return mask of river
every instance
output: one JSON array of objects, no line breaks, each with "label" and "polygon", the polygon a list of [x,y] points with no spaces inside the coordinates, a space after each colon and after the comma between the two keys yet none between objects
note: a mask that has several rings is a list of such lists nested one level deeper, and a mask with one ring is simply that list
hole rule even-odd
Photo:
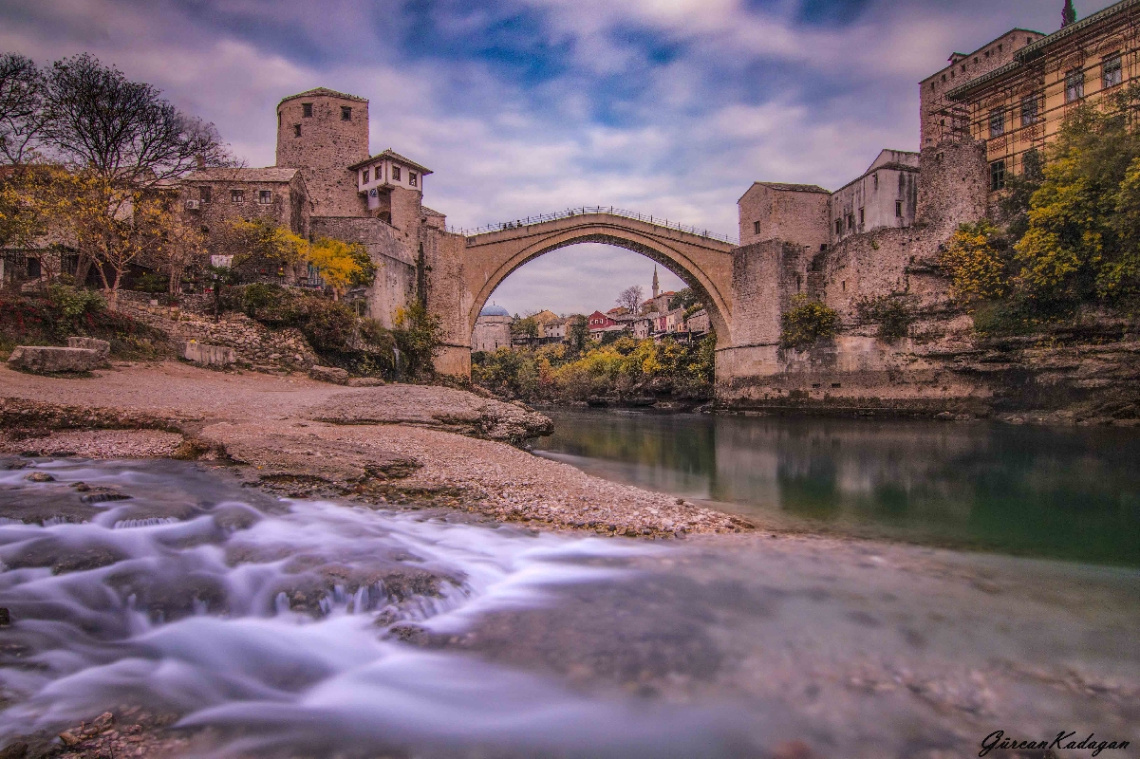
[{"label": "river", "polygon": [[692,499],[715,501],[762,524],[840,535],[897,539],[910,542],[1133,567],[1140,567],[1140,433],[1134,430],[1050,428],[979,423],[967,425],[917,421],[845,420],[554,409],[546,411],[556,421],[555,435],[535,441],[539,454],[571,464],[599,476]]},{"label": "river", "polygon": [[[12,616],[0,633],[0,745],[36,732],[48,736],[110,708],[123,721],[138,707],[169,717],[147,731],[178,740],[163,756],[378,757],[930,757],[973,755],[994,729],[1033,740],[1069,729],[1117,740],[1132,739],[1140,696],[1140,574],[1130,569],[949,551],[931,547],[766,532],[659,542],[546,533],[482,522],[455,510],[372,508],[354,503],[274,497],[241,487],[223,469],[172,461],[98,462],[44,458],[0,460],[0,603]],[[700,444],[691,467],[674,465],[677,492],[702,493],[719,449]],[[653,424],[706,426],[710,421],[675,418]],[[642,417],[612,417],[620,428],[642,425]],[[827,491],[799,489],[821,504]],[[738,459],[762,483],[765,471]],[[939,429],[944,446],[959,433]],[[835,482],[853,476],[840,465]],[[862,456],[882,454],[866,442]]]}]

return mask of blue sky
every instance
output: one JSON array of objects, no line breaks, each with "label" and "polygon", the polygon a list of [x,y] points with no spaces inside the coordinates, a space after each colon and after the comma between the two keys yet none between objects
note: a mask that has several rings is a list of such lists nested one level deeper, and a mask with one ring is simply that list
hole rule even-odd
[{"label": "blue sky", "polygon": [[[944,66],[950,51],[970,51],[1015,26],[1051,32],[1060,25],[1061,0],[613,0],[10,0],[0,0],[0,50],[21,52],[42,62],[88,50],[134,78],[154,82],[178,106],[214,122],[235,152],[254,167],[274,163],[274,106],[283,96],[319,85],[370,98],[372,152],[390,147],[436,170],[426,183],[424,203],[447,214],[453,226],[474,226],[582,205],[615,205],[735,235],[737,199],[755,179],[802,182],[837,188],[864,170],[881,148],[917,149],[919,80]],[[608,306],[629,283],[648,286],[653,264],[633,254],[597,245],[573,247],[530,263],[506,281],[493,298],[515,313],[549,307],[562,313]],[[1082,17],[1111,3],[1077,1]],[[662,277],[671,290],[681,283]]]}]

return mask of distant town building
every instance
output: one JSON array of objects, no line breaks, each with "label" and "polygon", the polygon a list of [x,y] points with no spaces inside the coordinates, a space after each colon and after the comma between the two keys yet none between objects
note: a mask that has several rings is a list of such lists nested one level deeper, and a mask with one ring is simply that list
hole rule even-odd
[{"label": "distant town building", "polygon": [[511,347],[512,343],[511,325],[514,320],[506,309],[495,304],[490,304],[483,308],[476,320],[472,335],[472,351],[494,351],[504,347]]}]

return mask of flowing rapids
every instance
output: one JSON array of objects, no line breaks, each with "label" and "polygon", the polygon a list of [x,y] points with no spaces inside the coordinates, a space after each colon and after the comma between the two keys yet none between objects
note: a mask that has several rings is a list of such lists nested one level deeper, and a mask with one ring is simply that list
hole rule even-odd
[{"label": "flowing rapids", "polygon": [[1140,657],[1135,640],[1137,573],[856,543],[761,537],[667,544],[560,536],[476,523],[445,512],[377,511],[349,503],[272,499],[191,465],[173,462],[100,463],[39,460],[27,468],[0,471],[0,605],[10,610],[11,624],[0,633],[0,747],[16,736],[61,729],[110,709],[137,705],[178,716],[174,731],[212,735],[208,756],[622,757],[925,756],[974,746],[996,726],[1012,731],[1059,729],[1122,731],[1134,717]]}]

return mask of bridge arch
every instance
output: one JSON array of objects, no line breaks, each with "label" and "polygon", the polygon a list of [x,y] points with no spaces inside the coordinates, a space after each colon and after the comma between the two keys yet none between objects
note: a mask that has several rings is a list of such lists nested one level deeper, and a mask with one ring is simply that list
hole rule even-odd
[{"label": "bridge arch", "polygon": [[698,294],[707,307],[720,345],[731,345],[731,243],[662,224],[612,213],[600,212],[577,214],[529,225],[520,225],[468,237],[464,265],[470,299],[467,304],[465,337],[469,341],[480,311],[497,287],[512,273],[530,261],[550,252],[576,244],[592,242],[617,246],[645,256],[660,264],[678,276]]}]

